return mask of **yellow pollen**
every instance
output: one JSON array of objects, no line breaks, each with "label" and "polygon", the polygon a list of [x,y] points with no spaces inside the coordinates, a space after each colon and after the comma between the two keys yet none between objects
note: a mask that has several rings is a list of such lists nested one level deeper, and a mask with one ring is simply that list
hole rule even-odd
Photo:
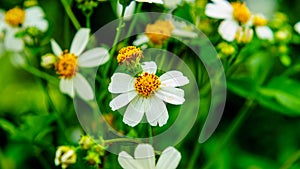
[{"label": "yellow pollen", "polygon": [[233,8],[233,16],[235,20],[241,23],[245,23],[248,22],[251,16],[251,14],[248,8],[245,3],[237,2],[232,2],[231,4]]},{"label": "yellow pollen", "polygon": [[267,19],[264,17],[259,15],[255,15],[253,19],[253,25],[256,26],[265,26],[267,23]]},{"label": "yellow pollen", "polygon": [[148,98],[146,97],[152,96],[150,95],[160,87],[161,83],[158,77],[154,74],[150,74],[146,72],[140,75],[140,76],[136,78],[136,80],[134,84],[135,89],[139,95],[140,94],[142,96]]},{"label": "yellow pollen", "polygon": [[128,47],[124,47],[120,50],[118,55],[117,58],[118,63],[121,63],[127,60],[129,61],[143,58],[143,56],[142,51],[138,48],[134,46],[126,46]]},{"label": "yellow pollen", "polygon": [[148,24],[146,27],[145,33],[150,40],[152,42],[156,44],[160,45],[167,39],[168,39],[172,32],[174,28],[173,24],[169,21],[168,20],[164,21],[163,20],[159,20],[152,24]]},{"label": "yellow pollen", "polygon": [[60,78],[70,79],[75,76],[78,70],[78,58],[77,56],[73,54],[68,52],[68,50],[65,50],[58,58],[56,63],[55,64],[55,69],[57,74],[60,75]]},{"label": "yellow pollen", "polygon": [[25,18],[25,11],[22,9],[18,7],[14,7],[16,8],[13,8],[7,11],[5,15],[5,21],[10,25],[15,27],[20,25],[24,22]]}]

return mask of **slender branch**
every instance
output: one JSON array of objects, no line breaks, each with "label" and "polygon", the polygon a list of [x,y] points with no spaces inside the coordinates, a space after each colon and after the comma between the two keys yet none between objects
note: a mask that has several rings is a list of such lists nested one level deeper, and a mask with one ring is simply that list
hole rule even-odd
[{"label": "slender branch", "polygon": [[298,151],[291,155],[280,168],[281,169],[288,169],[292,167],[294,163],[296,163],[300,158],[300,150],[298,150]]},{"label": "slender branch", "polygon": [[117,138],[115,139],[111,139],[103,141],[105,142],[103,143],[108,144],[120,142],[127,142],[138,143],[136,144],[142,143],[142,142],[135,140],[137,139],[123,138]]},{"label": "slender branch", "polygon": [[70,7],[70,4],[68,4],[67,0],[61,0],[61,2],[68,16],[72,22],[74,26],[77,30],[81,28],[80,24],[76,18],[73,12]]}]

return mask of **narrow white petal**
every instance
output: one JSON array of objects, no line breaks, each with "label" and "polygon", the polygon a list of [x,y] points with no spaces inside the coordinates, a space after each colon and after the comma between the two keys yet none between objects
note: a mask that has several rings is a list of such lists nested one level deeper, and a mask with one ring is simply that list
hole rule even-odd
[{"label": "narrow white petal", "polygon": [[44,19],[40,19],[38,20],[28,21],[24,22],[23,26],[26,27],[35,27],[42,31],[46,31],[48,28],[48,21]]},{"label": "narrow white petal", "polygon": [[162,153],[162,154],[159,159],[155,168],[156,169],[176,169],[179,164],[181,157],[181,155],[179,151],[172,147],[167,147]]},{"label": "narrow white petal", "polygon": [[157,66],[155,62],[151,61],[149,62],[143,62],[141,66],[143,70],[143,72],[147,72],[151,74],[155,74],[157,70]]},{"label": "narrow white petal", "polygon": [[111,83],[110,83],[108,88],[109,92],[117,94],[120,93],[122,93],[134,90],[134,84],[135,78],[134,78],[127,74],[121,73],[115,73],[111,78]]},{"label": "narrow white petal", "polygon": [[234,40],[236,35],[236,33],[239,27],[238,23],[233,20],[226,20],[222,21],[219,27],[218,31],[219,33],[222,37],[224,39],[230,42]]},{"label": "narrow white petal", "polygon": [[163,110],[161,116],[158,120],[158,124],[160,128],[161,127],[166,124],[169,118],[168,112],[166,108],[164,111]]},{"label": "narrow white petal", "polygon": [[72,53],[78,56],[82,53],[84,49],[85,49],[88,42],[89,38],[90,29],[86,28],[81,28],[76,34],[72,42],[70,50],[70,53]]},{"label": "narrow white petal", "polygon": [[[135,1],[131,1],[131,3],[126,8],[124,16],[124,20],[130,20],[133,14],[134,14],[136,3]],[[121,17],[122,8],[123,8],[121,4],[120,4],[118,0],[117,7],[117,12],[119,17]]]},{"label": "narrow white petal", "polygon": [[121,94],[113,99],[110,103],[109,105],[113,111],[114,111],[121,108],[125,106],[133,99],[137,96],[137,92],[135,91],[131,91],[126,93]]},{"label": "narrow white petal", "polygon": [[17,32],[17,30],[10,30],[6,32],[6,35],[4,41],[4,45],[7,50],[16,51],[14,52],[19,52],[23,50],[25,45],[24,44],[23,40],[20,38],[15,37],[15,35]]},{"label": "narrow white petal", "polygon": [[158,122],[159,122],[162,115],[163,114],[167,111],[166,106],[164,102],[154,95],[155,96],[150,97],[150,105],[151,105],[149,110],[147,111],[146,112],[146,117],[149,124],[153,126],[157,126]]},{"label": "narrow white petal", "polygon": [[94,99],[94,92],[88,81],[79,73],[77,73],[76,77],[74,79],[74,87],[76,91],[81,98],[85,100],[90,100]]},{"label": "narrow white petal", "polygon": [[135,150],[134,155],[135,158],[142,167],[143,165],[143,169],[154,169],[155,167],[155,157],[154,150],[152,146],[148,144],[139,144]]},{"label": "narrow white petal", "polygon": [[175,71],[176,70],[172,71],[169,71],[160,76],[159,78],[162,84],[161,85],[161,86],[166,87],[174,87],[183,86],[189,83],[189,81],[187,77],[183,75],[180,71]]},{"label": "narrow white petal", "polygon": [[142,119],[143,116],[145,111],[143,110],[145,109],[144,105],[145,99],[143,97],[137,96],[139,97],[135,97],[128,106],[123,117],[123,122],[128,125],[132,127],[136,126]]},{"label": "narrow white petal", "polygon": [[109,58],[109,54],[107,49],[99,47],[100,48],[95,48],[87,51],[83,53],[83,54],[79,56],[78,62],[80,67],[95,67],[103,64],[107,62]]},{"label": "narrow white petal", "polygon": [[198,37],[198,34],[192,31],[188,31],[183,29],[175,29],[172,31],[172,35],[180,37],[189,38],[194,38]]},{"label": "narrow white petal", "polygon": [[143,2],[154,3],[163,4],[163,1],[161,0],[134,0],[138,2]]},{"label": "narrow white petal", "polygon": [[232,6],[226,1],[225,2],[219,1],[215,1],[215,3],[211,3],[207,4],[205,10],[205,14],[210,17],[220,19],[228,19],[233,18],[232,14],[233,10]]},{"label": "narrow white petal", "polygon": [[60,88],[61,92],[67,94],[71,97],[73,98],[74,96],[74,92],[73,79],[61,79],[60,82]]},{"label": "narrow white petal", "polygon": [[258,26],[257,28],[256,26],[256,30],[255,28],[257,36],[261,39],[272,40],[273,40],[273,33],[271,29],[269,27],[265,26]]},{"label": "narrow white petal", "polygon": [[162,87],[161,89],[156,91],[155,95],[162,100],[168,103],[176,105],[180,105],[184,103],[185,99],[184,98],[184,91],[182,89],[170,87]]},{"label": "narrow white petal", "polygon": [[135,41],[133,41],[133,45],[136,46],[140,46],[141,45],[149,42],[149,38],[144,34],[143,35],[139,35]]},{"label": "narrow white petal", "polygon": [[51,39],[51,46],[52,50],[56,56],[60,56],[61,55],[63,51],[62,50],[55,40],[53,39]]},{"label": "narrow white petal", "polygon": [[166,6],[168,8],[174,8],[178,6],[176,5],[178,5],[183,1],[181,0],[164,0],[164,6]]},{"label": "narrow white petal", "polygon": [[296,32],[300,34],[300,21],[298,22],[294,25],[294,30],[295,28]]},{"label": "narrow white petal", "polygon": [[119,153],[118,157],[118,161],[120,165],[121,165],[123,169],[142,169],[142,165],[141,167],[140,164],[127,153],[123,151]]},{"label": "narrow white petal", "polygon": [[25,22],[30,22],[30,21],[39,19],[43,18],[45,14],[44,13],[42,9],[42,8],[39,7],[39,6],[36,6],[28,8],[25,10]]}]

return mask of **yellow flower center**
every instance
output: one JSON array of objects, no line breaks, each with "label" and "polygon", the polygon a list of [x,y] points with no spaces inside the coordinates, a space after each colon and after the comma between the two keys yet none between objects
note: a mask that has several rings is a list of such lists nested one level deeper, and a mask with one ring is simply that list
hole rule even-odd
[{"label": "yellow flower center", "polygon": [[5,21],[10,25],[15,27],[20,25],[24,22],[25,18],[25,11],[22,9],[18,7],[15,7],[15,8],[8,10],[5,15]]},{"label": "yellow flower center", "polygon": [[172,32],[174,28],[173,24],[169,21],[165,21],[159,20],[152,24],[148,24],[146,27],[145,33],[150,40],[152,42],[156,44],[162,45],[161,44],[167,39],[168,39]]},{"label": "yellow flower center", "polygon": [[128,46],[126,47],[125,47],[120,50],[118,55],[117,58],[118,63],[121,63],[127,60],[130,61],[135,61],[141,59],[143,56],[142,51],[138,48],[134,46]]},{"label": "yellow flower center", "polygon": [[237,2],[232,2],[231,4],[233,8],[233,16],[235,20],[241,23],[245,23],[250,19],[251,15],[251,14],[248,8],[245,3]]},{"label": "yellow flower center", "polygon": [[255,15],[253,19],[253,25],[256,26],[265,26],[267,23],[267,19],[264,17],[259,15]]},{"label": "yellow flower center", "polygon": [[134,84],[135,89],[137,92],[139,94],[144,97],[148,97],[155,91],[160,87],[161,83],[158,77],[154,74],[150,74],[146,72],[140,75],[140,76],[136,78],[136,80]]},{"label": "yellow flower center", "polygon": [[75,76],[78,70],[78,58],[77,56],[73,54],[68,52],[68,50],[65,50],[58,58],[57,63],[56,61],[55,67],[56,73],[60,75],[60,79],[61,78],[69,79]]}]

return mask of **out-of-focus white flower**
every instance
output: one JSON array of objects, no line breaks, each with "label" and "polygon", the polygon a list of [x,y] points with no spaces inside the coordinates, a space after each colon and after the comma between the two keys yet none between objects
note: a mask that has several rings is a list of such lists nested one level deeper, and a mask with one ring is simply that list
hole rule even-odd
[{"label": "out-of-focus white flower", "polygon": [[61,165],[62,168],[64,169],[68,167],[70,165],[76,163],[77,156],[76,155],[74,148],[67,146],[59,146],[56,152],[55,159],[54,161],[56,166]]},{"label": "out-of-focus white flower", "polygon": [[99,47],[87,51],[83,53],[84,49],[85,49],[88,42],[89,38],[90,29],[82,28],[76,34],[73,40],[69,52],[68,50],[62,51],[58,44],[57,44],[55,40],[51,40],[51,44],[53,52],[57,57],[57,61],[55,64],[55,68],[57,73],[60,77],[60,90],[65,93],[73,97],[76,91],[79,95],[79,96],[85,100],[92,100],[94,97],[94,93],[90,85],[86,79],[79,72],[79,68],[85,68],[96,67],[107,62],[109,58],[107,49]]},{"label": "out-of-focus white flower", "polygon": [[180,105],[184,103],[184,90],[175,87],[183,86],[189,83],[188,78],[184,76],[181,72],[177,71],[169,71],[165,73],[159,77],[156,74],[157,69],[157,65],[153,62],[144,62],[142,65],[143,72],[137,77],[133,77],[127,74],[123,73],[116,73],[111,77],[111,82],[108,89],[111,93],[116,94],[120,94],[111,101],[109,105],[113,111],[121,108],[129,104],[127,108],[123,117],[123,122],[133,127],[137,125],[141,121],[144,114],[146,114],[146,118],[149,124],[153,126],[162,126],[166,124],[169,117],[167,108],[164,102],[176,105]]},{"label": "out-of-focus white flower", "polygon": [[208,3],[205,10],[205,14],[210,17],[218,19],[225,19],[221,23],[219,27],[218,31],[222,38],[228,41],[233,41],[237,32],[237,31],[241,25],[245,24],[250,20],[251,16],[251,14],[248,8],[245,3],[239,2],[235,2],[229,3],[228,1],[224,0],[212,0],[213,3]]},{"label": "out-of-focus white flower", "polygon": [[23,50],[24,46],[24,41],[20,38],[16,37],[16,34],[21,30],[26,29],[24,28],[34,27],[38,28],[41,31],[46,31],[48,27],[48,22],[44,18],[44,14],[43,10],[39,7],[38,6],[34,6],[26,9],[24,9],[17,7],[11,9],[7,11],[0,10],[0,32],[5,31],[5,35],[4,44],[6,49],[9,50],[18,52]]},{"label": "out-of-focus white flower", "polygon": [[268,40],[273,40],[274,38],[273,32],[270,27],[267,26],[267,19],[261,14],[255,14],[257,15],[253,15],[251,21],[252,19],[252,23],[255,28],[255,31],[258,37],[258,38]]},{"label": "out-of-focus white flower", "polygon": [[165,7],[172,9],[175,8],[183,2],[193,3],[196,1],[194,0],[164,0],[164,3]]},{"label": "out-of-focus white flower", "polygon": [[118,158],[119,163],[122,167],[124,169],[176,169],[179,164],[181,157],[181,156],[180,152],[173,147],[169,147],[164,150],[158,160],[157,164],[155,164],[155,157],[154,150],[152,146],[148,144],[139,144],[136,148],[134,154],[134,158],[126,152],[124,151],[120,152]]},{"label": "out-of-focus white flower", "polygon": [[295,31],[300,34],[300,21],[298,22],[294,25],[294,27]]}]

